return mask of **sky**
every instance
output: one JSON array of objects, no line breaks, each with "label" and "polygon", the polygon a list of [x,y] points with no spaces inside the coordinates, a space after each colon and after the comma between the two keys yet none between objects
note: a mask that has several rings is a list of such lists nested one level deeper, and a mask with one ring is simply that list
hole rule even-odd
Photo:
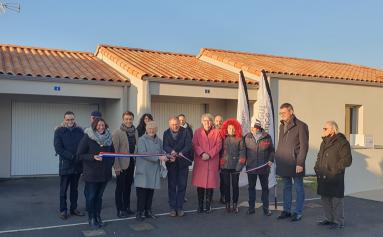
[{"label": "sky", "polygon": [[130,47],[195,54],[202,48],[213,48],[261,53],[274,55],[315,59],[356,64],[383,69],[383,0],[271,0],[267,1],[251,0],[195,0],[191,1],[181,0],[98,1],[98,0],[67,1],[39,0],[5,0],[9,2],[17,2],[21,4],[21,13],[10,12],[0,15],[0,44],[9,44],[94,52],[98,44],[106,44]]}]

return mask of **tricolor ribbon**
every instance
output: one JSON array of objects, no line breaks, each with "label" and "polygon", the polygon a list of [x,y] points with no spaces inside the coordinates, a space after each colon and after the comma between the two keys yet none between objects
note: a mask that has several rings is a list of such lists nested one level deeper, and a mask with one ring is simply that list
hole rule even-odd
[{"label": "tricolor ribbon", "polygon": [[[102,157],[103,158],[140,158],[144,157],[163,156],[170,156],[170,154],[155,154],[157,153],[151,154],[140,154],[122,153],[116,153],[104,152],[100,152],[98,156]],[[184,154],[177,154],[177,157],[180,157],[192,163],[192,160],[191,160],[183,155]]]}]

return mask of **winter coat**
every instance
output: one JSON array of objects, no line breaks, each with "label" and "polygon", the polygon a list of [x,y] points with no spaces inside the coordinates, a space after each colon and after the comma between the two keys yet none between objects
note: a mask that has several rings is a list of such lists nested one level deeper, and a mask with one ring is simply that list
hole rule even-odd
[{"label": "winter coat", "polygon": [[[269,161],[274,162],[274,148],[273,143],[271,137],[267,132],[262,132],[261,138],[259,138],[257,142],[253,135],[250,131],[250,133],[246,134],[244,138],[244,144],[241,150],[239,166],[236,168],[239,172],[245,164],[246,166],[246,170],[250,170],[263,165]],[[267,167],[248,172],[254,174],[269,174],[269,166],[265,166]]]},{"label": "winter coat", "polygon": [[[121,130],[122,129],[118,129],[113,132],[112,138],[114,147],[116,153],[129,153],[129,144],[128,137],[125,131]],[[130,162],[130,158],[120,158],[115,160],[114,165],[114,169],[115,171],[119,171],[128,169]],[[138,141],[138,133],[136,129],[135,133],[136,141]]]},{"label": "winter coat", "polygon": [[[192,184],[197,187],[206,188],[217,188],[219,185],[219,153],[222,147],[222,140],[218,129],[211,129],[207,135],[203,128],[200,128],[195,131],[193,138],[194,164],[192,176]],[[206,161],[202,160],[202,156],[203,152],[209,154],[210,158]]]},{"label": "winter coat", "polygon": [[236,169],[239,162],[240,154],[243,145],[243,141],[242,138],[240,138],[233,136],[226,136],[223,142],[220,160],[220,168],[223,169]]},{"label": "winter coat", "polygon": [[59,127],[55,130],[54,137],[54,145],[55,151],[59,156],[59,175],[63,175],[78,174],[82,173],[82,164],[76,159],[76,155],[77,149],[81,139],[83,138],[84,134],[83,130],[79,127],[75,127],[71,129],[64,127]]},{"label": "winter coat", "polygon": [[314,169],[317,175],[318,186],[317,191],[319,195],[330,197],[335,197],[340,198],[344,197],[344,180],[345,168],[350,166],[352,162],[351,150],[350,145],[346,138],[343,134],[339,133],[332,137],[324,138],[321,144],[316,163]]},{"label": "winter coat", "polygon": [[101,152],[114,152],[113,144],[109,146],[100,146],[96,141],[91,139],[86,133],[80,142],[77,152],[78,159],[83,162],[83,174],[85,182],[105,182],[111,179],[112,175],[112,167],[114,162],[114,158],[105,158],[101,161],[94,160],[94,155],[98,155]]},{"label": "winter coat", "polygon": [[[140,157],[136,159],[136,164],[135,177],[134,181],[136,187],[154,189],[160,189],[161,165],[160,163],[159,156],[154,156],[150,157]],[[164,154],[162,140],[158,136],[152,137],[146,134],[145,134],[138,139],[137,150],[139,154]]]},{"label": "winter coat", "polygon": [[[165,152],[170,154],[173,150],[178,154],[178,153],[182,153],[185,157],[192,161],[194,157],[190,156],[192,155],[192,140],[191,135],[189,132],[189,130],[182,127],[180,127],[177,135],[176,139],[173,139],[172,133],[170,129],[168,129],[164,132],[163,137],[163,149]],[[191,162],[181,157],[178,157],[175,162],[167,162],[166,164],[168,168],[176,166],[180,168],[188,167],[192,164]]]},{"label": "winter coat", "polygon": [[[303,122],[293,116],[290,122],[288,123],[286,132],[284,132],[284,125],[282,121],[279,130],[279,137],[278,144],[275,155],[276,167],[276,174],[282,177],[288,177],[305,176],[305,161],[309,146],[309,135],[308,126]],[[304,170],[298,174],[296,172],[296,166],[302,166]]]}]

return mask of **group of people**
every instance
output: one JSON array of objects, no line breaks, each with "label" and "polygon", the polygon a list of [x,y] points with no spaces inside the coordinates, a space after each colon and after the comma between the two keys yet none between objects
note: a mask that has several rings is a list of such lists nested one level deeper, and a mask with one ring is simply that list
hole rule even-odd
[{"label": "group of people", "polygon": [[[305,162],[308,150],[309,138],[308,126],[296,117],[291,103],[284,103],[280,107],[281,124],[279,128],[279,139],[276,151],[271,137],[262,127],[258,120],[254,123],[249,133],[243,134],[240,123],[235,119],[223,120],[222,115],[214,117],[209,113],[201,115],[201,127],[194,130],[186,121],[186,116],[182,114],[169,118],[168,123],[169,127],[161,138],[157,133],[158,127],[151,114],[143,114],[137,127],[133,126],[134,114],[130,111],[123,113],[121,126],[112,133],[98,111],[91,112],[91,127],[83,130],[76,125],[74,113],[69,111],[64,114],[64,122],[55,130],[54,145],[60,160],[60,218],[67,219],[69,215],[84,216],[77,208],[78,184],[81,173],[85,182],[86,207],[90,227],[95,228],[103,226],[101,215],[103,193],[108,182],[112,177],[113,168],[116,175],[115,201],[118,217],[122,218],[134,214],[130,205],[131,188],[134,182],[137,197],[136,220],[141,221],[147,218],[157,219],[152,210],[152,202],[155,189],[159,189],[161,178],[167,177],[170,214],[173,217],[186,215],[183,208],[189,171],[189,166],[193,165],[192,176],[192,185],[197,188],[198,206],[197,213],[212,213],[213,190],[220,187],[221,195],[220,199],[226,206],[226,212],[238,213],[239,183],[239,173],[245,168],[248,179],[248,197],[249,207],[246,214],[255,214],[256,186],[258,177],[262,188],[261,198],[264,216],[270,216],[268,179],[271,165],[276,161],[276,173],[283,179],[283,210],[277,219],[288,219],[299,222],[303,216],[304,196],[303,178],[305,174]],[[318,181],[318,194],[321,195],[326,218],[319,222],[320,225],[329,225],[333,228],[342,228],[344,224],[343,207],[345,168],[351,165],[351,153],[350,146],[344,135],[339,133],[337,123],[328,121],[323,129],[323,139],[315,167]],[[127,154],[125,158],[103,157],[100,152]],[[294,212],[292,210],[292,187],[294,183],[297,198]],[[66,194],[70,185],[70,209],[67,211]]]}]

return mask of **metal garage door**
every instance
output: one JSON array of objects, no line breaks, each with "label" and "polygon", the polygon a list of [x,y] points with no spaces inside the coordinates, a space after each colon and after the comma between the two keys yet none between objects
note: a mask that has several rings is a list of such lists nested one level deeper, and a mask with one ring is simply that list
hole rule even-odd
[{"label": "metal garage door", "polygon": [[11,175],[15,176],[20,175],[35,175],[58,174],[58,158],[55,154],[53,143],[54,130],[63,120],[63,114],[69,110],[75,112],[77,123],[81,126],[86,128],[89,124],[89,115],[91,111],[99,109],[97,104],[68,104],[38,103],[13,102],[12,105],[12,152]]},{"label": "metal garage door", "polygon": [[163,132],[168,128],[168,120],[171,116],[175,116],[182,113],[187,117],[187,122],[192,125],[193,129],[200,127],[201,121],[200,123],[200,118],[203,113],[205,113],[205,105],[203,104],[174,103],[162,102],[152,102],[152,112],[154,119],[158,124],[159,127],[158,134],[162,139]]}]

